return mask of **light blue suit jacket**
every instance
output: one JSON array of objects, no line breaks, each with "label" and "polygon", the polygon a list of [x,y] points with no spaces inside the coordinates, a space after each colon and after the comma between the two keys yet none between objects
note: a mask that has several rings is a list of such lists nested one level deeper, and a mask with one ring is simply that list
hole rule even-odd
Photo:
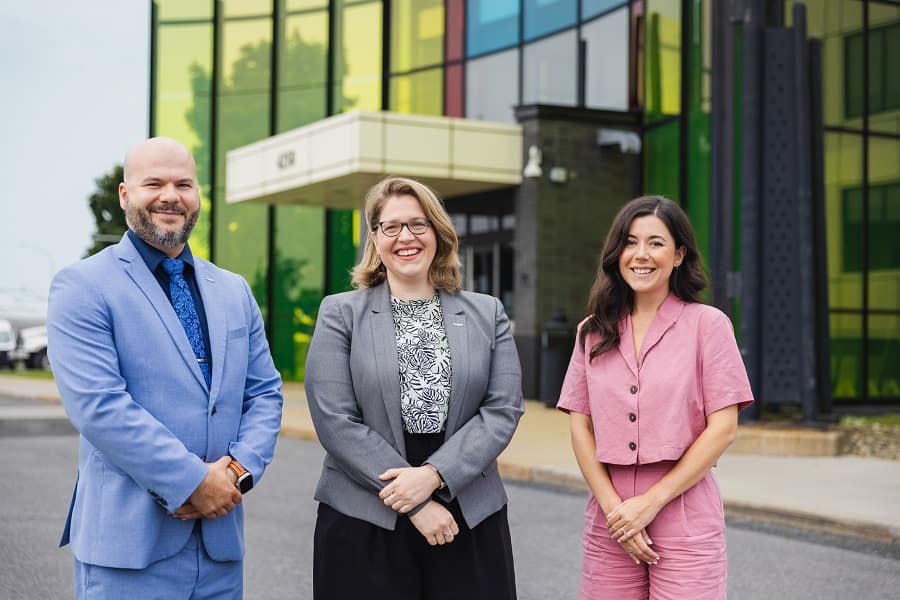
[{"label": "light blue suit jacket", "polygon": [[[195,257],[195,275],[207,317],[212,367],[212,386],[208,389],[182,326],[162,288],[126,234],[120,243],[61,271],[51,285],[48,314],[48,350],[55,378],[68,416],[81,435],[78,477],[61,544],[70,543],[76,559],[86,563],[117,568],[141,568],[180,551],[194,526],[169,515],[186,501],[208,472],[205,464],[230,453],[248,469],[257,485],[273,455],[280,424],[282,400],[281,381],[271,359],[260,312],[244,279]],[[226,516],[201,522],[204,546],[213,560],[237,560],[243,557],[243,513],[240,505]]]}]

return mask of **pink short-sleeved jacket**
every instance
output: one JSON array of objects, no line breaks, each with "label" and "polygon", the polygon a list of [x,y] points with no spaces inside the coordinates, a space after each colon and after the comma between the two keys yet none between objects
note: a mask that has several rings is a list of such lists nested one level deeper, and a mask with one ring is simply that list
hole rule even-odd
[{"label": "pink short-sleeved jacket", "polygon": [[726,315],[714,307],[697,303],[685,303],[670,293],[659,309],[644,338],[638,364],[635,360],[631,318],[624,318],[619,346],[589,361],[589,350],[597,341],[596,335],[588,336],[587,351],[577,340],[562,388],[558,408],[591,415],[599,462],[620,465],[644,464],[679,458],[704,430],[708,414],[736,403],[742,411],[753,401],[751,388],[730,321]]}]

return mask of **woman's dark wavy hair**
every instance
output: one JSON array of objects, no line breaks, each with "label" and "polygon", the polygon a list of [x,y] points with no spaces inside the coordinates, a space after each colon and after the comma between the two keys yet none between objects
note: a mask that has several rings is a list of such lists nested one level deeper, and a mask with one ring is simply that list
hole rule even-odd
[{"label": "woman's dark wavy hair", "polygon": [[598,333],[599,340],[590,350],[590,360],[619,345],[620,338],[620,326],[623,318],[632,311],[634,298],[633,291],[623,278],[619,269],[619,258],[624,248],[632,221],[636,218],[655,214],[665,224],[675,243],[675,249],[684,247],[685,253],[681,264],[673,270],[669,282],[670,290],[681,300],[687,302],[703,302],[699,294],[707,285],[706,271],[698,251],[694,233],[688,217],[676,203],[662,196],[649,195],[633,199],[620,209],[611,226],[605,241],[595,281],[590,292],[587,309],[589,317],[581,328],[579,341],[585,348],[589,334]]}]

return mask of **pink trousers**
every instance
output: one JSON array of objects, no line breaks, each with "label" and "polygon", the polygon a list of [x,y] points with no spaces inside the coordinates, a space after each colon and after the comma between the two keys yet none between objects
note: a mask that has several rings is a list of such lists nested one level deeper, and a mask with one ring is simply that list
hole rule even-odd
[{"label": "pink trousers", "polygon": [[[723,505],[715,478],[710,472],[701,481],[665,506],[646,529],[653,543],[651,547],[660,557],[657,565],[635,564],[619,543],[612,539],[606,527],[606,518],[592,494],[586,509],[583,542],[583,563],[580,600],[722,600],[726,598],[727,568],[725,530]],[[669,461],[644,465],[623,466],[607,465],[614,486],[623,500],[643,493],[671,469],[674,463]]]}]

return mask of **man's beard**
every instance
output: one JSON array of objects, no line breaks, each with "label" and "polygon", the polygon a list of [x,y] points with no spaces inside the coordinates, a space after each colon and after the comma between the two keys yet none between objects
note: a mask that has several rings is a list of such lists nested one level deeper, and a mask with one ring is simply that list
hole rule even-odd
[{"label": "man's beard", "polygon": [[141,239],[155,247],[171,249],[179,247],[186,242],[198,219],[199,209],[188,215],[180,206],[175,209],[186,216],[185,223],[178,231],[168,231],[155,225],[150,215],[153,210],[148,210],[128,204],[125,210],[127,223]]}]

